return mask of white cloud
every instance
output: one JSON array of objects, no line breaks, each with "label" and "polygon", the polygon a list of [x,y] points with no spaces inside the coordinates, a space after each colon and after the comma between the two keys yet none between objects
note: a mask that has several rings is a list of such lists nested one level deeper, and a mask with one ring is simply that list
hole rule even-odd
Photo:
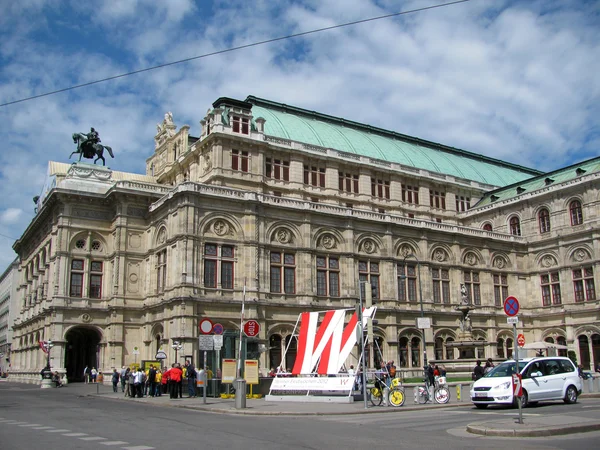
[{"label": "white cloud", "polygon": [[[199,121],[215,98],[227,96],[243,99],[249,94],[388,129],[543,170],[549,170],[598,155],[598,118],[600,111],[600,43],[597,38],[597,4],[572,0],[476,1],[343,28],[223,54],[6,107],[0,107],[0,211],[23,210],[9,225],[2,221],[0,233],[18,238],[33,216],[32,197],[39,194],[49,160],[69,161],[72,132],[98,128],[103,142],[114,148],[116,159],[108,162],[116,170],[143,172],[146,158],[154,151],[153,134],[165,111],[172,111],[177,125],[190,124],[192,134],[199,134]],[[299,0],[246,2],[240,0],[156,2],[150,0],[98,2],[93,8],[84,2],[31,0],[8,5],[0,19],[0,103],[161,63],[321,27],[431,5],[432,1]],[[3,237],[0,241],[0,266],[12,261],[11,241]]]},{"label": "white cloud", "polygon": [[23,212],[21,209],[17,208],[8,208],[0,213],[0,223],[3,224],[11,224],[16,223]]}]

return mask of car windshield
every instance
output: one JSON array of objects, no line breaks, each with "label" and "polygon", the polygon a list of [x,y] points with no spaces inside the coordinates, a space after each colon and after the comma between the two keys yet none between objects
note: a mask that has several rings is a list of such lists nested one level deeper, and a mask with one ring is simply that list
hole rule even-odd
[{"label": "car windshield", "polygon": [[[490,371],[483,376],[488,378],[505,377],[512,376],[515,372],[515,362],[514,361],[510,362],[506,362],[496,366]],[[521,367],[525,365],[520,365]]]}]

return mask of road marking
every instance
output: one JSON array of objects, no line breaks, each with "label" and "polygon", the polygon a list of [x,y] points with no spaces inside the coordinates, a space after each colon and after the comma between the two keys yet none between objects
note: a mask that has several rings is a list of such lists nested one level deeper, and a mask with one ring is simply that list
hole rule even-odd
[{"label": "road marking", "polygon": [[40,426],[40,424],[26,424],[22,425],[18,425],[21,427],[33,427]]},{"label": "road marking", "polygon": [[122,441],[106,441],[104,442],[100,442],[100,444],[108,446],[124,445],[129,443]]},{"label": "road marking", "polygon": [[80,440],[89,441],[94,441],[105,440],[108,438],[93,436],[89,437],[83,437],[79,438]]},{"label": "road marking", "polygon": [[23,422],[16,421],[9,424],[16,425],[28,424],[27,422]]},{"label": "road marking", "polygon": [[53,433],[65,432],[69,432],[71,430],[65,429],[47,429],[46,432]]},{"label": "road marking", "polygon": [[154,449],[154,447],[146,446],[141,445],[141,446],[123,447],[121,447],[125,450],[150,450]]},{"label": "road marking", "polygon": [[87,434],[85,433],[65,433],[64,436],[72,437],[76,437],[87,436]]},{"label": "road marking", "polygon": [[53,428],[54,427],[46,426],[42,426],[38,427],[34,427],[31,429],[42,430],[48,430]]}]

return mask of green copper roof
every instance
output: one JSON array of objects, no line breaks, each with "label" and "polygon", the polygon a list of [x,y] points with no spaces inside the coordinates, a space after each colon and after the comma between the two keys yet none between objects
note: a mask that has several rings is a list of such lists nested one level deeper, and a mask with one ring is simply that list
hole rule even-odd
[{"label": "green copper roof", "polygon": [[600,171],[600,157],[599,157],[551,172],[547,173],[540,176],[488,192],[485,195],[474,207],[480,207],[526,194],[541,189],[545,187],[554,185],[578,178],[584,175]]},{"label": "green copper roof", "polygon": [[254,97],[250,95],[245,101],[252,104],[252,114],[254,119],[261,117],[265,119],[265,134],[271,136],[323,147],[430,171],[497,186],[504,186],[528,179],[542,172],[454,148],[366,125]]}]

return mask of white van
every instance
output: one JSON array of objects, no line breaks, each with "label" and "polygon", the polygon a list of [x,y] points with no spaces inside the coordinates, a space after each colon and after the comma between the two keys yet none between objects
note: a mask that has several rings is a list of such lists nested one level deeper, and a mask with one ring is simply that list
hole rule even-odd
[{"label": "white van", "polygon": [[[582,389],[582,381],[579,376],[577,369],[571,360],[565,357],[538,357],[519,360],[519,371],[522,376],[523,393],[522,402],[523,407],[540,401],[553,400],[562,400],[566,403],[575,403]],[[499,364],[472,385],[470,392],[471,399],[477,408],[485,408],[489,405],[500,404],[516,404],[516,398],[513,398],[512,389],[512,376],[515,372],[516,363],[513,359]]]}]

